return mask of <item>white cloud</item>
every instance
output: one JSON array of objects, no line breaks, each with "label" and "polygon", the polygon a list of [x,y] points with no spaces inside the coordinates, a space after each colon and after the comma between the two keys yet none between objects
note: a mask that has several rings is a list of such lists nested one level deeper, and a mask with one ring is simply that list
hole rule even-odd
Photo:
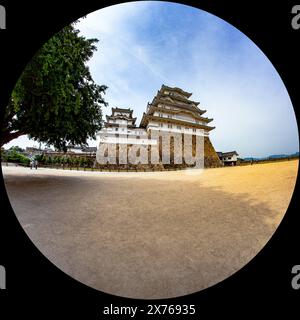
[{"label": "white cloud", "polygon": [[251,40],[222,20],[202,11],[172,3],[143,1],[116,5],[91,13],[77,25],[85,37],[99,39],[98,50],[89,63],[93,77],[98,84],[106,84],[109,88],[105,97],[111,106],[103,111],[109,115],[112,106],[131,107],[138,118],[137,125],[148,103],[163,83],[172,86],[177,86],[194,93],[192,99],[201,102],[201,108],[207,109],[207,116],[215,119],[212,124],[217,128],[210,134],[217,150],[223,151],[235,149],[243,156],[262,156],[272,153],[296,152],[298,145],[297,125],[289,96],[278,74],[270,62]]}]

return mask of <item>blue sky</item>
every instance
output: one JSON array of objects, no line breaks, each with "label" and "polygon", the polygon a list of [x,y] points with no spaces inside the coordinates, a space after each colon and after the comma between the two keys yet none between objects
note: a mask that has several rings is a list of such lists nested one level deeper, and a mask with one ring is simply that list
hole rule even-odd
[{"label": "blue sky", "polygon": [[[99,38],[98,50],[88,64],[94,79],[98,84],[105,84],[109,87],[105,96],[110,106],[104,110],[104,114],[109,114],[112,107],[133,108],[138,124],[147,104],[157,92],[161,85],[176,86],[193,93],[192,99],[200,102],[200,108],[207,110],[206,116],[214,118],[213,124],[217,128],[211,132],[210,137],[217,151],[237,150],[240,156],[262,156],[281,153],[292,153],[298,151],[298,137],[296,120],[290,98],[280,77],[268,59],[256,45],[241,32],[223,20],[204,11],[188,6],[167,2],[142,1],[117,5],[102,9],[90,14],[77,25],[83,35],[89,38]],[[23,137],[13,141],[8,145],[38,145]],[[96,145],[94,141],[89,145]]]}]

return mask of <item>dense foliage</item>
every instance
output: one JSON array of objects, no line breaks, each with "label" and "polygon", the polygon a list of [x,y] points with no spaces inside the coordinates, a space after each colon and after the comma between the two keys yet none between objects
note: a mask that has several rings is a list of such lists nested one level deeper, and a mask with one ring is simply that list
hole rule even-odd
[{"label": "dense foliage", "polygon": [[74,24],[66,27],[48,41],[37,53],[26,67],[15,87],[5,113],[4,125],[1,132],[1,146],[15,138],[25,134],[40,142],[44,142],[60,150],[66,150],[66,145],[70,143],[74,145],[86,143],[87,138],[95,138],[95,133],[102,127],[102,116],[101,107],[107,105],[102,96],[107,88],[103,85],[99,86],[94,81],[86,64],[96,49],[97,39],[87,39],[79,34],[79,30],[75,29]]},{"label": "dense foliage", "polygon": [[57,165],[69,167],[93,167],[94,161],[94,160],[90,158],[71,156],[67,155],[63,156],[59,156],[59,155],[56,156],[38,155],[34,158],[36,158],[40,164],[49,165]]},{"label": "dense foliage", "polygon": [[30,164],[30,159],[21,153],[20,152],[20,148],[16,147],[13,147],[6,151],[2,150],[1,154],[1,158],[3,161],[16,163],[26,165],[26,166]]}]

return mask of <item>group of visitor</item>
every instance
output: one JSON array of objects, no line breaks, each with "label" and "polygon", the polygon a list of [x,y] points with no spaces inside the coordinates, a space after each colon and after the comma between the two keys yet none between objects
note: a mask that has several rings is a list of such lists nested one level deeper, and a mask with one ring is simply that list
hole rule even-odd
[{"label": "group of visitor", "polygon": [[31,157],[30,165],[30,169],[34,169],[33,168],[37,169],[38,165],[38,161],[36,159],[32,158]]}]

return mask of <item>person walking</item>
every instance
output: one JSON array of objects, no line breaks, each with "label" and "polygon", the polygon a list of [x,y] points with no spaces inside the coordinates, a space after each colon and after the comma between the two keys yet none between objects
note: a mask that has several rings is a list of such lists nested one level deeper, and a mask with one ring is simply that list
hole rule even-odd
[{"label": "person walking", "polygon": [[34,158],[31,158],[30,161],[30,169],[32,170],[34,166]]}]

